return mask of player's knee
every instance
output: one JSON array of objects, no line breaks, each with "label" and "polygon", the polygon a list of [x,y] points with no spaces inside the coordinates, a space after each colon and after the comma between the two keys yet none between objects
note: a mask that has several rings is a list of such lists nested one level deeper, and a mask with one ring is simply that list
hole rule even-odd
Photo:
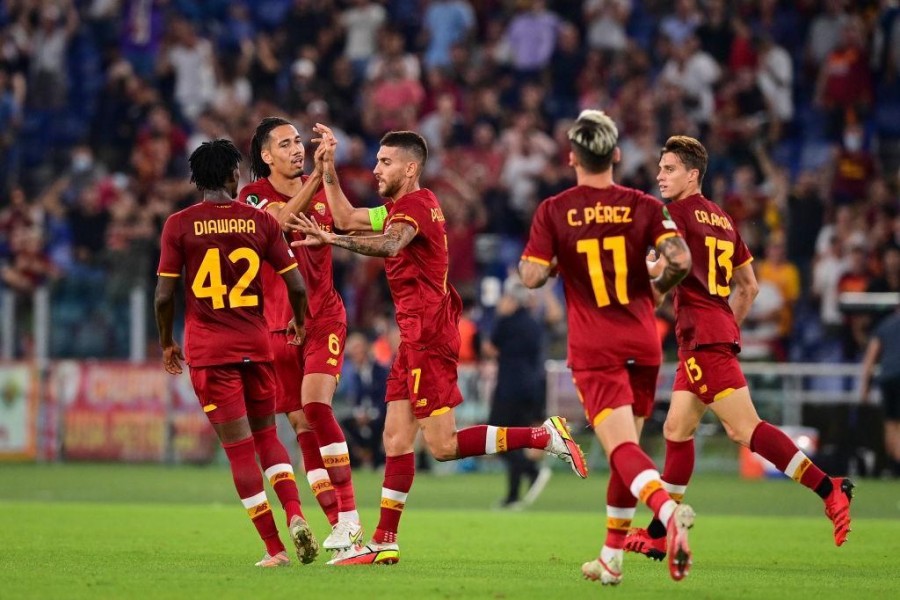
[{"label": "player's knee", "polygon": [[386,429],[383,433],[382,438],[384,448],[387,455],[393,456],[397,456],[408,453],[413,452],[413,445],[408,442],[406,437]]},{"label": "player's knee", "polygon": [[454,460],[458,457],[458,447],[455,437],[448,437],[440,440],[430,441],[427,444],[431,455],[438,461],[442,462]]},{"label": "player's knee", "polygon": [[750,447],[750,440],[754,427],[737,426],[733,426],[727,423],[723,422],[723,425],[727,435],[733,442],[746,447]]},{"label": "player's knee", "polygon": [[675,442],[684,441],[692,438],[697,428],[697,424],[685,421],[684,419],[671,418],[667,418],[664,423],[663,428],[664,439]]}]

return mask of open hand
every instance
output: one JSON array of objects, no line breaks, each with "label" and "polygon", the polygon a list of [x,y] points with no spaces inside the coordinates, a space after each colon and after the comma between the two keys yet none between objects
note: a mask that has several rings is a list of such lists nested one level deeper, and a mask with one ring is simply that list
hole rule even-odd
[{"label": "open hand", "polygon": [[292,215],[285,224],[290,230],[304,234],[306,237],[302,240],[295,241],[291,243],[291,247],[308,246],[316,246],[330,243],[333,234],[321,229],[314,218],[301,213]]}]

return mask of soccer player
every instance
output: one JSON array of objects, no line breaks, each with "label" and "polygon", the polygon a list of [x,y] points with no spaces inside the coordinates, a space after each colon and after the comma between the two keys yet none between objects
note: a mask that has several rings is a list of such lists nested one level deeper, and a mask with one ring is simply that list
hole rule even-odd
[{"label": "soccer player", "polygon": [[[613,166],[620,158],[617,127],[605,113],[597,110],[584,110],[567,133],[570,144],[569,165],[574,168],[577,185],[540,203],[534,216],[529,238],[518,267],[521,280],[530,288],[542,287],[557,269],[563,278],[568,318],[568,362],[587,417],[608,458],[611,471],[607,489],[607,535],[598,558],[581,566],[584,577],[612,586],[621,582],[624,542],[638,499],[646,503],[667,529],[671,576],[677,581],[687,575],[692,561],[687,534],[694,521],[694,511],[687,505],[678,505],[663,488],[658,470],[637,443],[644,419],[650,415],[662,353],[654,318],[654,293],[664,293],[680,282],[691,266],[691,255],[661,203],[645,193],[613,183]],[[669,259],[663,272],[652,282],[647,275],[646,251],[650,246]]]},{"label": "soccer player", "polygon": [[[789,477],[812,490],[823,499],[826,514],[833,523],[835,545],[842,546],[850,529],[850,507],[853,485],[849,479],[828,477],[781,431],[758,416],[737,358],[740,347],[740,326],[749,311],[758,287],[751,263],[753,258],[729,215],[716,204],[702,196],[700,190],[708,159],[707,151],[698,140],[685,136],[673,136],[668,139],[661,152],[657,178],[663,198],[669,201],[668,210],[696,259],[690,273],[674,293],[679,362],[664,430],[666,457],[663,475],[664,486],[677,501],[683,498],[694,467],[694,433],[704,413],[709,409],[719,418],[731,439],[766,458]],[[627,535],[626,550],[660,560],[665,556],[664,529],[654,520],[647,529],[635,529]]]},{"label": "soccer player", "polygon": [[236,202],[241,154],[230,141],[221,139],[201,144],[190,157],[191,180],[202,194],[202,201],[170,216],[163,227],[155,302],[155,311],[165,370],[180,375],[185,357],[173,336],[174,293],[178,279],[184,270],[186,303],[185,320],[185,352],[194,390],[228,457],[237,493],[265,544],[267,553],[255,566],[275,568],[289,563],[267,500],[256,454],[286,513],[291,536],[301,563],[313,562],[319,547],[302,514],[299,496],[289,456],[275,433],[275,383],[259,274],[261,263],[268,263],[284,280],[294,320],[290,344],[301,344],[304,333],[304,317],[307,301],[304,283],[277,222],[267,214]]},{"label": "soccer player", "polygon": [[414,131],[391,131],[382,138],[374,173],[379,194],[389,201],[378,209],[354,208],[341,190],[333,164],[334,137],[328,128],[318,123],[314,129],[322,135],[324,187],[338,228],[345,231],[384,232],[377,235],[363,236],[335,235],[304,215],[293,219],[294,226],[308,237],[291,245],[331,244],[370,256],[384,257],[387,280],[395,305],[401,343],[387,382],[387,409],[383,436],[386,458],[379,523],[371,541],[337,554],[330,564],[392,564],[399,561],[398,526],[414,477],[414,442],[419,429],[430,452],[439,462],[523,448],[543,449],[569,462],[580,477],[588,475],[584,458],[562,419],[553,416],[540,427],[500,427],[479,425],[457,430],[453,408],[463,401],[456,381],[460,344],[458,324],[461,310],[460,295],[447,283],[448,255],[444,217],[435,194],[420,187],[419,179],[428,155],[424,139]]},{"label": "soccer player", "polygon": [[[277,383],[276,412],[286,414],[295,432],[303,457],[309,483],[316,498],[332,525],[332,533],[323,541],[323,547],[330,550],[345,549],[361,539],[362,531],[355,503],[348,449],[345,437],[333,413],[332,400],[341,370],[346,332],[346,315],[342,299],[334,288],[331,246],[304,246],[296,249],[296,261],[307,286],[309,300],[306,315],[306,339],[300,347],[289,344],[291,313],[284,284],[274,271],[264,267],[262,277],[266,316],[270,332]],[[240,200],[270,213],[283,227],[291,214],[313,211],[324,228],[332,229],[333,222],[321,184],[321,170],[318,163],[310,177],[303,175],[305,149],[298,131],[290,122],[278,117],[268,117],[259,122],[251,143],[251,172],[255,180],[240,191]]]}]

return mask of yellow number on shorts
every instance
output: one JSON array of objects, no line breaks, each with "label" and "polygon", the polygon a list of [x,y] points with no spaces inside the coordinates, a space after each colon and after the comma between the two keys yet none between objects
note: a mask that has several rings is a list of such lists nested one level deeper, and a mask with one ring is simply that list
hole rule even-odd
[{"label": "yellow number on shorts", "polygon": [[703,375],[702,369],[700,367],[697,363],[695,357],[690,357],[685,362],[685,369],[688,380],[693,383],[702,379]]},{"label": "yellow number on shorts", "polygon": [[413,389],[413,394],[418,394],[421,376],[421,368],[416,368],[411,370],[411,374],[414,378]]},{"label": "yellow number on shorts", "polygon": [[330,333],[328,340],[328,348],[330,353],[334,355],[339,355],[341,350],[340,341],[339,337],[335,333]]},{"label": "yellow number on shorts", "polygon": [[[732,257],[734,253],[734,246],[733,242],[726,240],[722,240],[712,236],[705,236],[705,244],[708,249],[708,288],[711,295],[716,296],[727,297],[731,294],[729,286],[733,271]],[[718,285],[717,280],[718,267],[724,269],[725,286]]]},{"label": "yellow number on shorts", "polygon": [[246,260],[249,265],[230,292],[222,281],[221,261],[219,248],[208,249],[192,282],[191,289],[196,298],[211,298],[213,309],[220,309],[225,307],[224,297],[227,293],[230,308],[251,307],[259,305],[259,299],[257,295],[243,295],[246,290],[258,273],[260,264],[259,256],[250,248],[242,247],[231,252],[228,256],[229,262],[236,263],[241,260]]},{"label": "yellow number on shorts", "polygon": [[[596,302],[599,308],[609,305],[611,301],[607,289],[601,261],[600,242],[597,238],[577,240],[576,251],[585,254],[587,259],[589,273]],[[616,297],[619,303],[624,305],[629,303],[627,288],[627,278],[628,270],[624,235],[603,238],[603,249],[612,252],[615,277],[615,285]]]}]

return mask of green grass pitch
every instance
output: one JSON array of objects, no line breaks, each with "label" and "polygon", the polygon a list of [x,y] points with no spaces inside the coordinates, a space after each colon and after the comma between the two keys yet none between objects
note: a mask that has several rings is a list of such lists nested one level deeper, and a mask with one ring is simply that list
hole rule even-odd
[{"label": "green grass pitch", "polygon": [[[633,555],[626,556],[624,582],[615,589],[581,579],[580,564],[596,556],[603,539],[606,473],[596,472],[585,482],[559,469],[535,506],[524,512],[498,512],[491,508],[504,492],[503,474],[418,475],[400,527],[401,563],[391,567],[329,567],[323,554],[315,564],[263,571],[252,566],[264,551],[232,488],[229,472],[224,468],[93,465],[40,466],[4,464],[0,468],[0,598],[94,599],[105,598],[303,598],[404,598],[574,599],[604,596],[624,598],[815,598],[900,598],[900,483],[860,479],[853,507],[853,532],[844,548],[836,548],[819,499],[801,487],[785,480],[744,481],[732,475],[697,474],[687,496],[699,515],[690,540],[695,554],[693,571],[683,583],[671,582],[664,564]],[[381,476],[360,471],[354,475],[361,514],[368,533],[376,526]],[[305,511],[320,541],[328,532],[327,524],[305,485],[301,489]],[[635,523],[645,524],[649,513],[641,508]]]}]

